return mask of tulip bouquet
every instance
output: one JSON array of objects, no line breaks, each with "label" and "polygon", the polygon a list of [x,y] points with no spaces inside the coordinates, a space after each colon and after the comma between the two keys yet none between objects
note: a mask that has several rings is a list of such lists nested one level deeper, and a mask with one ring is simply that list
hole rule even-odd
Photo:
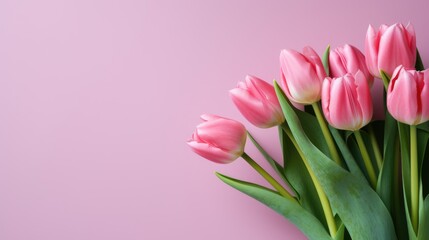
[{"label": "tulip bouquet", "polygon": [[[416,37],[412,25],[395,24],[391,26],[382,25],[377,32],[371,25],[366,33],[365,54],[355,47],[348,45],[332,50],[328,47],[321,59],[312,48],[306,46],[301,53],[293,50],[281,50],[280,63],[281,74],[279,83],[274,80],[274,86],[254,76],[248,76],[229,92],[232,100],[244,117],[255,126],[262,128],[278,127],[283,156],[282,161],[273,159],[246,130],[243,124],[227,118],[208,114],[201,116],[204,122],[199,125],[188,143],[192,150],[203,157],[218,163],[230,163],[240,157],[265,178],[272,188],[265,187],[216,173],[223,182],[263,203],[291,221],[310,239],[429,239],[429,153],[428,149],[429,131],[429,69],[425,71],[416,46]],[[382,120],[373,120],[373,102],[370,91],[374,81],[382,81],[384,86],[382,110],[384,115]],[[248,137],[269,163],[278,177],[274,178],[243,150]]]}]

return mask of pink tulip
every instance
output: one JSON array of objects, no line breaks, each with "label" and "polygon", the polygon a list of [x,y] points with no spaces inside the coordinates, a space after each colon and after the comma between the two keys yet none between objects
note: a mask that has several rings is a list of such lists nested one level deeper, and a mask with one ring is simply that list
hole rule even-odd
[{"label": "pink tulip", "polygon": [[323,65],[320,58],[314,50],[310,47],[305,47],[303,50],[303,54],[293,50],[282,50],[280,55],[281,77],[281,83],[288,98],[293,102],[304,104],[306,105],[314,103],[320,100],[320,97],[322,82],[326,75]]},{"label": "pink tulip", "polygon": [[366,62],[369,70],[372,75],[379,78],[381,77],[380,70],[382,70],[390,76],[392,75],[394,70],[397,66],[402,65],[408,69],[413,69],[416,59],[416,38],[413,26],[409,24],[405,27],[401,24],[396,24],[389,26],[381,25],[377,33],[371,25],[370,25],[367,32],[365,44],[365,48]]},{"label": "pink tulip", "polygon": [[267,128],[279,125],[284,122],[284,116],[275,92],[274,87],[266,82],[254,76],[246,76],[245,81],[243,82],[239,82],[237,88],[230,90],[230,95],[234,103],[245,118],[254,125],[261,128]]},{"label": "pink tulip", "polygon": [[245,127],[237,121],[213,115],[206,114],[201,116],[201,118],[204,122],[198,125],[192,136],[192,139],[187,142],[194,152],[207,159],[217,163],[230,163],[242,155],[244,151],[247,133]]},{"label": "pink tulip", "polygon": [[360,50],[353,46],[346,43],[343,47],[339,47],[335,49],[330,51],[329,57],[329,61],[330,71],[332,77],[339,77],[343,76],[347,73],[351,73],[352,75],[356,74],[358,70],[362,71],[368,81],[369,85],[372,86],[374,77],[370,74],[366,65],[365,56]]},{"label": "pink tulip", "polygon": [[399,121],[411,125],[416,125],[425,122],[429,120],[429,68],[423,71],[407,70],[404,66],[400,66],[395,69],[388,87],[387,98],[387,106],[388,110],[393,117]]},{"label": "pink tulip", "polygon": [[322,106],[325,117],[331,126],[339,129],[355,131],[361,128],[370,122],[372,117],[373,111],[372,101],[369,86],[364,74],[360,70],[354,75],[348,73],[342,77],[336,78],[325,78],[322,89]]}]

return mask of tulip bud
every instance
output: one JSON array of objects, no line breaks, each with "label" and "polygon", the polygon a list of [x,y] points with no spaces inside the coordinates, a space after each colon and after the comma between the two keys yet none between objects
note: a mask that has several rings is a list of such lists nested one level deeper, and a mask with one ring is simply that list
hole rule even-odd
[{"label": "tulip bud", "polygon": [[332,77],[340,77],[345,75],[348,73],[355,75],[359,69],[364,74],[370,86],[372,86],[374,77],[370,74],[366,65],[365,56],[360,50],[353,46],[346,43],[343,47],[339,47],[335,49],[330,51],[329,58],[330,74],[331,72]]},{"label": "tulip bud", "polygon": [[247,135],[245,127],[237,121],[213,115],[206,114],[201,116],[201,118],[204,122],[198,125],[192,136],[192,139],[187,142],[188,144],[194,152],[207,159],[217,163],[229,163],[240,157],[243,153]]},{"label": "tulip bud", "polygon": [[303,48],[303,54],[293,50],[282,50],[280,55],[281,77],[281,83],[284,89],[286,96],[293,102],[304,104],[306,105],[314,103],[320,100],[320,97],[322,82],[326,75],[323,65],[320,58],[314,50],[310,47]]},{"label": "tulip bud", "polygon": [[416,41],[415,32],[413,27],[410,23],[405,27],[401,24],[396,24],[389,26],[381,25],[377,33],[372,26],[369,26],[366,37],[365,46],[366,63],[371,74],[375,77],[381,78],[380,70],[384,70],[390,77],[397,66],[402,65],[408,69],[414,69],[414,65],[416,60]]},{"label": "tulip bud", "polygon": [[370,122],[372,118],[373,110],[372,101],[369,86],[364,74],[360,70],[354,75],[348,73],[340,78],[325,78],[322,89],[322,107],[325,116],[330,125],[336,128],[346,130],[355,131],[361,128]]},{"label": "tulip bud", "polygon": [[245,118],[254,125],[261,128],[267,128],[279,125],[284,122],[284,116],[273,86],[258,78],[253,76],[246,76],[245,81],[243,82],[239,82],[237,88],[230,90],[230,95],[234,103]]},{"label": "tulip bud", "polygon": [[387,107],[390,114],[398,121],[411,125],[416,125],[425,122],[429,120],[429,69],[422,71],[408,70],[403,66],[398,66],[394,72],[388,87],[387,98]]}]

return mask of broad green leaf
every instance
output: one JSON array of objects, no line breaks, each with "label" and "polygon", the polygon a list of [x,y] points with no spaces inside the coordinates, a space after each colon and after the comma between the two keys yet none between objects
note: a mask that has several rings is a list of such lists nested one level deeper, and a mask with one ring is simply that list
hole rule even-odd
[{"label": "broad green leaf", "polygon": [[[355,160],[357,164],[360,168],[362,172],[364,172],[368,183],[369,179],[366,167],[363,160],[361,151],[359,147],[358,146],[355,136],[352,132],[348,132],[346,135],[347,142],[347,146],[349,147],[351,153],[354,157]],[[377,164],[376,163],[375,155],[371,146],[372,146],[370,139],[370,138],[367,133],[362,130],[359,130],[363,139],[371,161],[376,174],[378,174],[376,168]]]},{"label": "broad green leaf", "polygon": [[405,218],[407,223],[408,235],[410,240],[418,239],[415,233],[412,225],[410,213],[411,209],[410,202],[411,204],[410,175],[410,135],[409,126],[405,124],[398,122],[398,126],[400,142],[401,155],[402,177],[402,182],[404,194]]},{"label": "broad green leaf", "polygon": [[399,239],[406,239],[408,236],[408,231],[405,227],[407,224],[405,217],[405,212],[403,196],[403,191],[401,185],[401,179],[399,173],[400,158],[398,128],[397,121],[386,111],[384,130],[384,137],[383,154],[384,158],[377,185],[377,192],[384,203],[391,213],[396,228],[396,232]]},{"label": "broad green leaf", "polygon": [[298,193],[300,202],[303,208],[304,208],[314,215],[322,223],[327,227],[326,219],[316,189],[306,168],[299,154],[291,141],[287,135],[280,126],[280,130],[279,132],[280,136],[284,161],[284,169],[286,177],[292,182],[294,187]]},{"label": "broad green leaf", "polygon": [[419,214],[420,214],[419,227],[418,240],[429,240],[429,196],[427,196],[423,202],[422,204],[423,206]]},{"label": "broad green leaf", "polygon": [[294,108],[294,110],[300,121],[305,133],[308,137],[311,142],[321,151],[326,155],[330,155],[329,148],[326,142],[322,131],[320,127],[317,119],[316,116],[312,115],[308,113]]},{"label": "broad green leaf", "polygon": [[364,175],[359,167],[356,163],[356,161],[354,157],[343,138],[338,130],[334,128],[330,127],[330,130],[337,145],[349,170],[350,170],[351,174],[361,180],[359,181],[365,182],[366,180],[365,176]]},{"label": "broad green leaf", "polygon": [[339,215],[353,240],[382,239],[396,239],[396,236],[391,217],[387,209],[379,197],[370,187],[367,182],[363,182],[349,172],[337,165],[324,154],[319,149],[313,145],[304,132],[297,116],[292,108],[289,104],[283,92],[280,88],[275,82],[275,89],[286,119],[294,137],[301,148],[307,160],[327,195],[330,201],[333,211]]},{"label": "broad green leaf", "polygon": [[328,45],[323,55],[322,61],[324,66],[325,71],[327,76],[330,76],[329,63],[330,46],[331,45]]},{"label": "broad green leaf", "polygon": [[377,188],[377,192],[389,210],[392,211],[393,205],[392,200],[394,199],[393,192],[393,184],[395,180],[395,175],[398,175],[394,171],[394,167],[396,156],[395,157],[396,149],[395,147],[397,135],[397,125],[395,120],[388,113],[385,118],[384,135],[384,140],[383,151],[384,159],[380,173],[378,179]]},{"label": "broad green leaf", "polygon": [[239,180],[217,173],[215,174],[224,182],[234,188],[248,195],[264,204],[283,216],[293,223],[297,227],[311,240],[330,240],[332,239],[319,220],[306,210],[299,205],[298,203],[283,197],[269,189],[255,184]]}]

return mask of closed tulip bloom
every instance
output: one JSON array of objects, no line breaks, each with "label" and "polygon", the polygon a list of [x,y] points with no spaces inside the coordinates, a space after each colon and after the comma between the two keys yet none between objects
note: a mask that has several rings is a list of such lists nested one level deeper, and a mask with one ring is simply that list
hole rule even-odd
[{"label": "closed tulip bloom", "polygon": [[350,72],[353,76],[356,74],[358,70],[362,71],[368,81],[369,85],[372,86],[374,77],[369,73],[366,63],[364,54],[360,50],[353,46],[346,43],[343,47],[339,47],[335,49],[330,51],[329,57],[329,61],[330,71],[332,77],[340,77],[345,75]]},{"label": "closed tulip bloom", "polygon": [[373,106],[369,86],[364,74],[360,70],[354,75],[348,73],[342,77],[334,78],[326,78],[323,83],[322,92],[322,107],[325,116],[330,125],[338,129],[355,131],[363,127],[371,121],[373,112]]},{"label": "closed tulip bloom", "polygon": [[371,25],[369,26],[366,37],[365,46],[366,63],[371,74],[376,77],[380,78],[380,70],[384,70],[390,77],[397,66],[402,65],[408,69],[413,69],[416,59],[416,38],[413,26],[409,24],[405,27],[401,24],[395,24],[390,26],[381,25],[378,31],[375,31]]},{"label": "closed tulip bloom", "polygon": [[399,66],[394,72],[388,87],[387,98],[387,107],[390,114],[398,121],[411,125],[416,125],[425,122],[429,120],[429,68],[423,71],[407,70],[404,66]]},{"label": "closed tulip bloom", "polygon": [[310,47],[305,47],[302,54],[293,50],[282,50],[280,55],[281,77],[281,82],[284,91],[290,101],[306,105],[314,103],[320,100],[321,89],[323,80],[326,76],[323,65],[320,58],[314,50]]},{"label": "closed tulip bloom", "polygon": [[242,155],[244,151],[247,133],[245,127],[237,121],[213,115],[206,114],[201,116],[201,118],[204,122],[198,125],[195,132],[193,134],[191,140],[188,141],[188,144],[194,152],[207,159],[217,163],[230,163]]},{"label": "closed tulip bloom", "polygon": [[243,82],[239,82],[237,87],[231,90],[230,91],[230,95],[234,103],[245,118],[254,125],[261,128],[267,128],[279,125],[284,121],[284,116],[273,86],[258,78],[253,76],[246,76],[245,81]]}]

